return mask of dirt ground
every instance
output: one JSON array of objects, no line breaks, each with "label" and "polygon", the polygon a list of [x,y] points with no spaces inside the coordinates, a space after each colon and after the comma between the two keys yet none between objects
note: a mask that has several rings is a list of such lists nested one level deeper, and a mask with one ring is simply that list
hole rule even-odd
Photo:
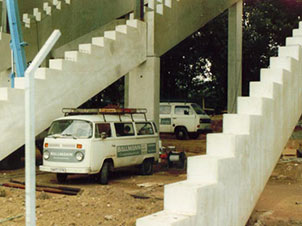
[{"label": "dirt ground", "polygon": [[[177,168],[168,168],[164,162],[154,168],[154,174],[150,176],[143,176],[139,175],[137,169],[133,168],[113,173],[108,185],[104,186],[98,184],[89,177],[85,176],[75,176],[69,177],[67,183],[63,186],[80,188],[81,192],[78,195],[72,196],[42,192],[36,192],[36,209],[37,225],[44,226],[49,226],[104,225],[125,225],[130,226],[135,225],[135,220],[140,217],[145,216],[163,209],[163,195],[164,185],[186,179],[186,170]],[[273,226],[298,225],[302,226],[302,160],[294,157],[285,156],[278,163],[263,192],[247,225],[248,226]],[[25,194],[24,190],[5,187],[0,187],[0,203],[1,207],[0,216],[0,225],[25,225]],[[204,154],[206,147],[206,136],[202,135],[196,140],[176,140],[171,136],[162,136],[162,141],[164,146],[176,146],[177,150],[185,151],[188,156]],[[0,171],[0,184],[7,182],[11,179],[20,181],[24,181],[24,169],[9,171]],[[37,184],[57,186],[58,185],[54,174],[46,173],[42,173],[37,170]],[[289,142],[288,146],[292,145],[293,142]]]}]

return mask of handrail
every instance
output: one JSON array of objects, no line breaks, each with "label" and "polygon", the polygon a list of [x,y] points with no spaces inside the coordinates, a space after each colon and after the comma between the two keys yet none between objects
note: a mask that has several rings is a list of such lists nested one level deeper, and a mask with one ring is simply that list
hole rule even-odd
[{"label": "handrail", "polygon": [[55,30],[51,35],[25,72],[25,167],[26,189],[26,226],[36,226],[35,201],[36,196],[35,193],[36,188],[35,165],[35,113],[34,100],[35,96],[34,89],[34,73],[45,59],[48,54],[51,50],[61,35],[61,33],[59,30]]}]

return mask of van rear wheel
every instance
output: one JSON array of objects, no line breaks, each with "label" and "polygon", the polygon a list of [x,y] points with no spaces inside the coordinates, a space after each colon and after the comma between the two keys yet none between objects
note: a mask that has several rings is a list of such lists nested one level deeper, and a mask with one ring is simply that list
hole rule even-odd
[{"label": "van rear wheel", "polygon": [[64,173],[58,173],[56,174],[57,180],[59,183],[65,183],[67,179],[67,177],[68,175]]},{"label": "van rear wheel", "polygon": [[104,185],[108,184],[109,169],[110,165],[109,165],[110,163],[106,161],[103,164],[102,168],[99,173],[97,180],[99,181],[97,182]]},{"label": "van rear wheel", "polygon": [[180,127],[176,129],[175,132],[176,138],[181,140],[185,140],[187,138],[188,134],[187,130],[185,129],[187,128],[181,127]]},{"label": "van rear wheel", "polygon": [[140,170],[141,174],[144,175],[152,175],[153,173],[153,160],[151,159],[145,159],[141,165]]}]

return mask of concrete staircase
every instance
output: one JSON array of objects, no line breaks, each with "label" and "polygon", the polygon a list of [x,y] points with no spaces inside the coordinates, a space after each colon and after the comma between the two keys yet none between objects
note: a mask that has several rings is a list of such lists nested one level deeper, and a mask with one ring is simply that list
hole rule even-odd
[{"label": "concrete staircase", "polygon": [[[117,32],[105,32],[105,38],[94,38],[91,44],[79,45],[79,51],[65,52],[65,59],[50,60],[50,69],[39,69],[37,76],[37,98],[36,102],[37,116],[37,133],[43,131],[53,119],[60,115],[60,109],[67,106],[76,107],[83,103],[145,60],[147,55],[146,50],[146,43],[155,47],[162,46],[159,41],[160,36],[159,32],[166,36],[161,26],[168,28],[170,23],[176,28],[166,30],[170,37],[166,40],[162,39],[166,44],[165,50],[158,51],[161,54],[184,39],[184,35],[190,34],[204,24],[198,22],[195,27],[189,26],[185,23],[178,23],[183,15],[187,13],[193,18],[200,8],[200,3],[209,4],[199,0],[182,1],[162,0],[148,0],[147,18],[148,22],[156,20],[155,31],[150,24],[148,32],[146,30],[146,23],[136,21],[137,29],[129,20],[127,26],[116,26]],[[99,22],[90,26],[99,26],[107,23],[134,10],[136,1],[134,0],[129,1],[119,0],[113,2],[109,0],[98,1],[91,0],[91,5],[78,0],[66,1],[53,0],[51,5],[41,2],[43,9],[34,8],[32,16],[26,15],[22,16],[28,29],[23,29],[24,40],[30,44],[26,49],[27,60],[31,59],[36,54],[39,47],[37,43],[43,43],[51,32],[53,27],[59,28],[63,35],[56,47],[63,47],[57,55],[62,56],[61,52],[69,46],[68,42],[78,43],[73,40],[84,40],[76,38],[89,33],[88,30],[73,34],[71,26],[64,26],[72,19],[75,12],[84,14],[87,7],[93,6],[103,12],[96,13],[92,11],[91,17],[97,17]],[[0,133],[4,134],[0,139],[0,161],[5,157],[23,144],[22,134],[24,125],[22,116],[24,111],[23,102],[23,90],[16,91],[3,86],[0,93],[0,120],[1,125]],[[10,57],[0,62],[0,66],[4,70],[10,66]],[[23,88],[23,78],[18,78],[15,82],[17,88]],[[175,36],[175,30],[181,30],[180,26],[187,31],[183,34]],[[222,5],[226,8],[236,1],[225,0]],[[2,40],[0,44],[7,48],[8,41]],[[81,24],[73,19],[72,24],[76,27]],[[10,115],[18,115],[18,119],[7,117]],[[156,43],[152,42],[151,36],[156,37]],[[220,13],[214,10],[213,18]],[[91,18],[87,21],[86,28],[91,22]],[[165,17],[169,23],[163,23]],[[150,36],[147,43],[146,35]],[[192,16],[190,10],[196,13]],[[109,14],[104,11],[113,12]],[[19,133],[18,137],[14,136]],[[80,26],[78,30],[82,30]]]},{"label": "concrete staircase", "polygon": [[52,0],[52,2],[46,1],[43,2],[43,9],[35,8],[33,10],[32,14],[28,13],[24,13],[22,19],[23,23],[26,28],[30,28],[31,24],[34,23],[40,22],[41,20],[48,16],[51,16],[53,11],[56,10],[62,10],[62,8],[69,7],[66,5],[70,5],[72,1],[70,0],[63,0],[65,1],[57,0]]},{"label": "concrete staircase", "polygon": [[[58,59],[50,60],[49,64],[49,68],[39,68],[35,76],[36,80],[36,134],[38,134],[48,127],[53,119],[62,115],[61,109],[64,107],[77,107],[140,64],[146,60],[146,23],[136,20],[128,20],[126,25],[118,25],[114,31],[106,31],[103,37],[97,37],[92,39],[92,43],[84,44],[79,45],[78,51],[73,51],[65,52],[65,59]],[[0,161],[19,147],[24,144],[24,78],[16,78],[15,83],[16,89],[6,88],[0,88],[0,118],[1,122],[0,133]]]},{"label": "concrete staircase", "polygon": [[285,47],[280,47],[278,57],[270,58],[270,68],[261,70],[261,81],[250,83],[250,96],[238,98],[238,114],[224,114],[223,125],[223,134],[208,134],[207,139],[207,154],[203,156],[190,157],[188,161],[187,180],[165,186],[164,197],[164,210],[154,214],[137,220],[137,225],[149,226],[154,225],[161,226],[165,225],[182,226],[189,225],[210,226],[244,226],[248,219],[288,140],[302,112],[302,23],[293,32],[293,37],[287,38]]}]

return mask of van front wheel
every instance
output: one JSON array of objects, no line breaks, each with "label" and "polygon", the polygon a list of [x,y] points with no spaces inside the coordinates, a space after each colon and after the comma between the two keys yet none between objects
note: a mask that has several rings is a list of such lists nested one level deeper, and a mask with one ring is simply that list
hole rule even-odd
[{"label": "van front wheel", "polygon": [[109,167],[109,162],[105,161],[103,164],[102,168],[99,173],[98,178],[98,183],[105,185],[108,184]]},{"label": "van front wheel", "polygon": [[142,175],[152,175],[153,173],[153,160],[149,159],[145,159],[141,165],[141,166],[140,170]]},{"label": "van front wheel", "polygon": [[175,130],[175,134],[177,139],[184,140],[186,139],[188,134],[186,128],[182,127],[180,127]]}]

